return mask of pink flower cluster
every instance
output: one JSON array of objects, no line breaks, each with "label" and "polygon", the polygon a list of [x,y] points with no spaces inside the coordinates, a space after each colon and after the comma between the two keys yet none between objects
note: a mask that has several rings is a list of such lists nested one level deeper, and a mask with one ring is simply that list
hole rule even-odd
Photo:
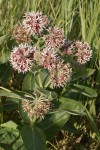
[{"label": "pink flower cluster", "polygon": [[65,62],[60,61],[62,62],[60,62],[56,64],[56,68],[54,70],[53,68],[51,72],[50,73],[50,78],[52,83],[54,87],[62,87],[66,85],[66,83],[67,83],[71,80],[72,70],[72,69],[69,63],[65,64],[63,63]]},{"label": "pink flower cluster", "polygon": [[89,61],[92,56],[92,50],[91,50],[89,45],[87,44],[89,43],[84,42],[86,43],[79,42],[81,41],[76,41],[75,44],[76,52],[75,50],[75,55],[77,58],[77,62],[80,64],[84,64],[88,61]]},{"label": "pink flower cluster", "polygon": [[42,32],[49,23],[48,17],[47,16],[42,14],[42,12],[36,12],[38,13],[33,12],[30,12],[26,13],[22,22],[24,28],[26,32],[27,30],[27,33],[32,35],[39,34]]},{"label": "pink flower cluster", "polygon": [[57,55],[54,50],[49,48],[45,48],[42,53],[41,61],[40,61],[43,67],[47,69],[48,69],[48,70],[50,73],[50,78],[51,82],[54,87],[58,87],[62,86],[63,87],[66,83],[70,81],[72,72],[72,69],[69,63],[68,64],[64,64],[63,60],[59,57]]},{"label": "pink flower cluster", "polygon": [[32,47],[27,44],[21,44],[17,47],[14,47],[14,48],[11,53],[10,57],[10,61],[12,65],[12,68],[13,66],[14,70],[17,70],[19,74],[20,72],[24,73],[30,70],[32,66],[34,58],[34,56],[35,48]]},{"label": "pink flower cluster", "polygon": [[15,39],[17,43],[21,43],[25,42],[24,43],[29,41],[30,40],[30,36],[32,35],[36,35],[41,33],[46,27],[49,23],[49,20],[47,16],[42,14],[42,12],[36,12],[38,13],[32,12],[27,12],[29,13],[25,13],[25,15],[21,23],[19,23],[14,26],[12,35],[13,39]]},{"label": "pink flower cluster", "polygon": [[91,59],[92,55],[92,51],[89,45],[87,44],[89,43],[77,41],[74,43],[67,49],[66,54],[73,55],[73,57],[75,57],[78,64],[82,64],[80,65],[84,64]]},{"label": "pink flower cluster", "polygon": [[47,35],[43,35],[45,36],[43,37],[45,41],[46,47],[54,48],[54,49],[62,47],[62,46],[64,43],[64,32],[60,29],[57,27],[53,27],[55,28],[49,28],[48,30],[48,34]]},{"label": "pink flower cluster", "polygon": [[53,70],[51,69],[56,67],[56,63],[58,59],[56,52],[54,51],[55,50],[48,47],[46,47],[45,49],[44,47],[42,54],[41,53],[42,57],[41,55],[41,61],[40,61],[42,66],[50,71]]},{"label": "pink flower cluster", "polygon": [[30,34],[29,36],[23,27],[24,26],[20,23],[19,23],[15,25],[13,29],[12,38],[16,40],[17,43],[25,43],[29,41],[30,41]]},{"label": "pink flower cluster", "polygon": [[[53,86],[55,87],[59,87],[64,86],[71,80],[72,70],[71,66],[69,63],[65,63],[65,62],[62,56],[61,58],[61,52],[63,56],[64,55],[70,56],[71,55],[78,64],[84,64],[88,61],[89,61],[92,56],[92,51],[88,43],[84,42],[77,41],[75,42],[68,41],[64,39],[64,31],[55,26],[53,27],[48,27],[50,21],[49,20],[47,16],[42,14],[42,12],[27,12],[22,20],[22,23],[15,25],[12,35],[13,39],[15,38],[15,39],[17,43],[21,43],[18,47],[14,47],[11,53],[10,57],[10,61],[14,70],[17,70],[19,74],[20,72],[25,73],[30,70],[35,60],[38,66],[38,64],[42,66],[46,69],[48,70],[50,76],[50,80]],[[30,46],[32,40],[32,35],[39,35],[39,39],[41,34],[42,43],[44,39],[44,44],[42,49],[39,50],[41,51],[35,50],[37,49],[32,46]],[[30,44],[26,44],[26,43],[30,43]],[[45,31],[47,32],[42,32]]]}]

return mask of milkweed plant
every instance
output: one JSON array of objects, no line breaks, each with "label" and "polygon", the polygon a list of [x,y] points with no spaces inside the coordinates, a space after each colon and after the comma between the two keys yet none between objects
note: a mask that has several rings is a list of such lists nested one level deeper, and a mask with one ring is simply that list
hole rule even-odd
[{"label": "milkweed plant", "polygon": [[[11,50],[9,60],[10,64],[16,73],[24,75],[21,91],[17,90],[9,90],[3,87],[0,87],[0,96],[4,96],[9,97],[16,100],[18,104],[18,111],[20,115],[22,121],[20,127],[14,123],[12,123],[14,127],[13,131],[17,131],[10,134],[15,134],[15,138],[17,135],[22,145],[23,149],[32,150],[45,150],[47,141],[54,137],[64,126],[70,118],[70,115],[85,115],[85,108],[84,104],[76,99],[75,101],[73,98],[73,93],[80,93],[88,97],[92,97],[92,92],[89,91],[94,90],[79,83],[84,83],[86,78],[92,75],[93,70],[87,67],[89,62],[92,57],[92,51],[90,46],[87,42],[78,40],[71,41],[64,37],[64,31],[57,26],[51,26],[52,22],[48,17],[41,12],[27,12],[23,17],[13,28],[11,37],[14,41],[15,45]],[[16,142],[13,143],[18,145],[18,138]]]}]

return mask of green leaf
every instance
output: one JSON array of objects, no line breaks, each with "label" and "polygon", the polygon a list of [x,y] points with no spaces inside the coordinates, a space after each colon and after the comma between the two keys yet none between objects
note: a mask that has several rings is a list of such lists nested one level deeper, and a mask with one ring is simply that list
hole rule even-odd
[{"label": "green leaf", "polygon": [[38,86],[42,87],[46,87],[50,84],[49,81],[48,75],[49,77],[49,75],[47,70],[43,69],[41,70],[35,75],[35,79]]},{"label": "green leaf", "polygon": [[[15,141],[14,142],[13,146],[12,147],[13,150],[26,150],[24,146],[24,144],[21,137]],[[8,150],[8,149],[7,148],[7,150]]]},{"label": "green leaf", "polygon": [[78,101],[71,99],[63,97],[62,96],[59,100],[60,104],[61,103],[59,107],[59,110],[65,110],[67,113],[75,115],[84,115],[84,110],[85,110],[83,105]]},{"label": "green leaf", "polygon": [[30,99],[31,99],[32,101],[33,97],[31,94],[21,91],[15,90],[17,91],[12,91],[7,89],[3,87],[0,87],[0,96],[4,96],[12,98],[15,98],[17,102],[17,98],[19,102],[19,99],[25,99],[23,98]]},{"label": "green leaf", "polygon": [[37,91],[41,94],[48,96],[48,99],[51,100],[56,99],[57,98],[57,94],[55,92],[46,90],[42,88],[38,87],[40,88],[37,88]]},{"label": "green leaf", "polygon": [[54,137],[60,130],[68,120],[70,116],[69,114],[64,111],[58,111],[60,112],[56,112],[51,115],[50,116],[45,118],[46,119],[42,121],[41,126],[43,129],[46,136],[48,140]]},{"label": "green leaf", "polygon": [[37,87],[37,91],[41,94],[46,95],[48,96],[50,93],[50,91],[44,89],[39,87],[38,89]]},{"label": "green leaf", "polygon": [[10,99],[8,101],[10,102],[7,102],[7,103],[0,106],[0,112],[5,111],[11,111],[15,109],[18,109],[18,103],[14,102]]},{"label": "green leaf", "polygon": [[78,132],[78,130],[73,126],[75,125],[71,124],[73,123],[68,121],[64,126],[63,129],[66,130],[71,133],[75,133],[74,134]]},{"label": "green leaf", "polygon": [[24,143],[25,145],[26,150],[46,150],[46,140],[45,136],[43,132],[40,128],[36,128],[36,127],[33,128],[28,125],[26,125],[22,128],[21,133],[21,135]]},{"label": "green leaf", "polygon": [[12,70],[10,65],[8,64],[0,64],[0,82],[2,85],[6,84],[8,80],[11,76],[12,74]]},{"label": "green leaf", "polygon": [[3,64],[7,62],[9,58],[9,52],[7,51],[2,51],[0,55],[0,64]]},{"label": "green leaf", "polygon": [[[19,130],[17,128],[18,125],[12,121],[9,121],[5,123],[0,125],[0,144],[2,144],[2,146],[6,144],[8,144],[10,147],[12,143],[13,143],[20,138]],[[21,139],[20,139],[22,143],[23,143]]]},{"label": "green leaf", "polygon": [[[0,129],[0,146],[6,150],[19,150],[17,149],[25,150],[23,143],[23,142],[20,136],[19,131],[17,128],[18,125],[12,121],[8,121],[10,122],[7,122],[3,124],[1,124]],[[16,149],[13,148],[16,147]]]},{"label": "green leaf", "polygon": [[18,125],[12,121],[8,121],[8,122],[1,124],[1,127],[10,128],[16,129]]},{"label": "green leaf", "polygon": [[86,116],[89,123],[91,127],[96,134],[97,139],[100,141],[100,132],[98,128],[97,127],[96,123],[94,119],[91,115],[87,109],[86,110]]},{"label": "green leaf", "polygon": [[96,81],[96,83],[99,83],[100,85],[100,67],[98,70]]},{"label": "green leaf", "polygon": [[76,70],[73,75],[72,80],[77,80],[81,78],[84,79],[90,77],[95,71],[95,69],[86,68],[82,68],[77,70]]},{"label": "green leaf", "polygon": [[21,100],[19,103],[19,113],[21,117],[25,123],[30,123],[30,119],[27,113],[23,110],[21,102],[22,104],[22,102]]},{"label": "green leaf", "polygon": [[7,39],[8,35],[3,35],[5,36],[1,36],[0,39],[0,45]]},{"label": "green leaf", "polygon": [[4,96],[14,98],[15,98],[18,100],[23,98],[19,95],[7,89],[0,87],[0,96]]},{"label": "green leaf", "polygon": [[27,91],[31,93],[33,90],[34,92],[35,82],[35,78],[33,73],[31,72],[29,72],[25,77],[23,82],[22,89],[25,91]]},{"label": "green leaf", "polygon": [[81,93],[82,94],[89,97],[97,97],[97,92],[93,89],[89,87],[81,85],[74,84],[72,87],[72,91]]}]

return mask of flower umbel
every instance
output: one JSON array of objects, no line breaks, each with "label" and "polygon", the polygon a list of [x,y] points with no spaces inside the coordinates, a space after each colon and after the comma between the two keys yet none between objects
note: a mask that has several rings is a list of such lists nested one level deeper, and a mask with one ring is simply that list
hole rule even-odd
[{"label": "flower umbel", "polygon": [[71,46],[69,49],[72,51],[73,56],[75,56],[78,63],[80,64],[84,64],[91,59],[92,55],[92,51],[89,45],[87,44],[89,43],[83,42],[85,43],[78,41],[77,41],[72,45]]},{"label": "flower umbel", "polygon": [[10,61],[12,65],[12,66],[14,69],[15,70],[19,71],[17,72],[20,73],[20,72],[24,73],[28,71],[29,71],[32,66],[34,58],[34,54],[35,48],[32,47],[27,44],[21,44],[17,47],[14,47],[14,48],[11,53],[10,56]]},{"label": "flower umbel", "polygon": [[22,101],[22,107],[24,111],[25,112],[26,112],[30,119],[33,119],[33,117],[39,118],[41,118],[39,117],[44,118],[45,115],[49,112],[51,107],[51,102],[48,100],[49,99],[45,97],[47,96],[42,95],[38,97],[36,96],[34,100],[33,101],[25,100]]},{"label": "flower umbel", "polygon": [[60,29],[56,27],[53,28],[49,28],[48,30],[48,34],[47,35],[43,35],[45,36],[43,37],[45,41],[46,46],[51,48],[55,48],[53,49],[58,48],[62,47],[62,46],[64,42],[64,32]]},{"label": "flower umbel", "polygon": [[66,85],[66,83],[68,83],[70,81],[72,72],[72,69],[69,63],[65,64],[64,64],[62,60],[60,63],[59,61],[56,65],[56,68],[51,70],[50,74],[50,78],[53,86],[56,87],[62,87]]},{"label": "flower umbel", "polygon": [[48,47],[46,47],[45,49],[44,47],[42,54],[40,62],[42,66],[50,71],[51,69],[56,67],[56,63],[58,59],[57,56],[57,55],[54,50],[55,49],[52,49]]},{"label": "flower umbel", "polygon": [[22,24],[16,24],[13,29],[12,38],[16,40],[17,43],[24,43],[29,41],[30,40],[29,36],[23,27]]},{"label": "flower umbel", "polygon": [[48,17],[47,16],[42,14],[42,12],[36,12],[38,13],[33,12],[30,12],[26,13],[22,22],[23,25],[25,30],[26,30],[26,32],[32,35],[39,34],[44,30],[49,23]]}]

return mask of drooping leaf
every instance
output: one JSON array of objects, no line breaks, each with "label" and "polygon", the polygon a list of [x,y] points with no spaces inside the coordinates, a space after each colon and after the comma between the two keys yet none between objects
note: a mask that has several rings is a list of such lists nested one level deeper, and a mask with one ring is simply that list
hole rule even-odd
[{"label": "drooping leaf", "polygon": [[32,99],[34,97],[32,95],[26,92],[15,90],[12,91],[7,89],[3,87],[0,87],[0,96],[4,96],[12,98],[15,98],[16,102],[18,100],[19,102],[19,99],[24,99],[24,98],[28,99]]},{"label": "drooping leaf", "polygon": [[63,97],[62,96],[59,100],[60,104],[61,103],[59,107],[59,110],[65,110],[67,113],[75,115],[84,115],[84,110],[85,110],[83,105],[78,101],[71,99]]},{"label": "drooping leaf", "polygon": [[28,125],[26,125],[22,128],[21,133],[21,135],[24,143],[25,145],[26,150],[46,150],[46,140],[45,136],[43,132],[40,128],[36,128],[36,127],[33,128]]},{"label": "drooping leaf", "polygon": [[3,90],[0,86],[0,96],[4,96],[14,98],[16,98],[16,100],[21,99],[23,98],[19,95],[7,89],[3,88]]},{"label": "drooping leaf", "polygon": [[73,77],[72,80],[77,80],[81,78],[82,79],[84,79],[90,77],[95,71],[95,69],[87,68],[82,68],[77,70],[73,73]]},{"label": "drooping leaf", "polygon": [[89,87],[81,85],[75,84],[71,87],[72,89],[72,91],[81,93],[82,94],[89,97],[97,97],[97,92],[93,89]]}]

